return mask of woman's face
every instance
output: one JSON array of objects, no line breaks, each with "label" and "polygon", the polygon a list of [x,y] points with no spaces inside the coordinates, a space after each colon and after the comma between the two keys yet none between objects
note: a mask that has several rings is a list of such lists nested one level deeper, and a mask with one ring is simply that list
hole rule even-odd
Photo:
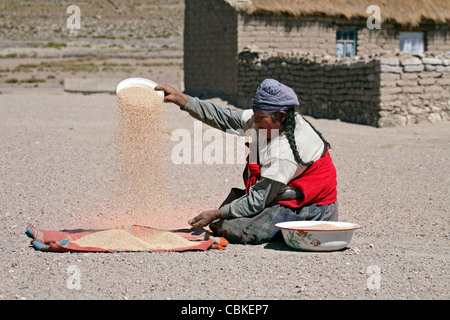
[{"label": "woman's face", "polygon": [[264,114],[255,112],[254,115],[254,123],[258,128],[259,129],[263,129],[267,130],[267,138],[270,139],[272,135],[272,130],[280,130],[283,121],[285,120],[286,114],[284,111],[280,111],[277,116],[274,116],[270,114]]}]

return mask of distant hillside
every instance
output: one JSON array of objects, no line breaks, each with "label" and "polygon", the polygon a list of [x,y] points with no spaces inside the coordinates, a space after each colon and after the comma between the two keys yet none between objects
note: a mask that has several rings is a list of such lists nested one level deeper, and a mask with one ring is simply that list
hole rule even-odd
[{"label": "distant hillside", "polygon": [[[183,32],[184,14],[184,0],[80,0],[74,1],[58,0],[35,1],[31,0],[0,0],[0,38],[6,40],[55,40],[69,38],[128,39],[145,39],[181,36]],[[80,16],[81,28],[77,30],[71,30],[67,28],[67,22],[73,12],[67,13],[67,8],[75,3],[80,9]]]}]

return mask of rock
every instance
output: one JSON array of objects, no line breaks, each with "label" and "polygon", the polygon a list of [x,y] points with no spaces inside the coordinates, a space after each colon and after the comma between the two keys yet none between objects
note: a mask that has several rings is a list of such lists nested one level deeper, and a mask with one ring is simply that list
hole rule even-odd
[{"label": "rock", "polygon": [[395,127],[396,125],[396,124],[393,118],[392,118],[383,117],[379,118],[377,122],[377,126],[381,128],[390,127]]},{"label": "rock", "polygon": [[405,65],[403,70],[405,71],[403,72],[420,72],[424,70],[424,65],[421,64],[417,65],[413,65],[409,64],[411,65]]},{"label": "rock", "polygon": [[405,117],[401,115],[397,115],[396,114],[395,119],[399,126],[405,126],[407,124],[407,120],[406,117]]},{"label": "rock", "polygon": [[400,60],[400,64],[404,66],[413,65],[421,65],[422,63],[421,59],[414,57],[415,58],[410,58],[402,59]]},{"label": "rock", "polygon": [[382,65],[380,66],[381,72],[399,73],[403,72],[402,71],[402,68],[400,66]]},{"label": "rock", "polygon": [[431,122],[431,123],[442,122],[442,118],[440,114],[438,113],[431,113],[427,116],[427,120]]},{"label": "rock", "polygon": [[444,62],[440,59],[436,58],[423,58],[422,61],[424,64],[440,65]]},{"label": "rock", "polygon": [[417,115],[422,114],[424,110],[422,108],[414,106],[410,106],[408,109],[408,112],[412,115]]},{"label": "rock", "polygon": [[398,66],[400,63],[398,59],[396,58],[377,58],[374,60],[380,63],[380,65],[385,65]]}]

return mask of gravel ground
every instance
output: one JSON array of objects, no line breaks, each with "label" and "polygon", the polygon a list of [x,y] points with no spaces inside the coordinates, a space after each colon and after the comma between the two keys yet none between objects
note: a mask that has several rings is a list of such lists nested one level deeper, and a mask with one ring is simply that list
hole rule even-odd
[{"label": "gravel ground", "polygon": [[[112,225],[131,222],[108,207],[115,182],[112,174],[114,118],[116,97],[111,95],[23,94],[11,95],[3,94],[0,98],[0,171],[1,177],[0,222],[1,226],[0,299],[49,299],[66,300],[77,299],[158,299],[205,300],[263,299],[267,300],[340,299],[348,300],[361,299],[449,299],[449,239],[450,123],[419,124],[406,127],[382,129],[330,120],[310,119],[332,145],[331,153],[338,172],[340,220],[362,224],[362,228],[356,232],[348,249],[336,252],[322,253],[294,251],[281,242],[259,245],[230,245],[224,250],[176,253],[122,253],[112,254],[80,253],[44,253],[35,251],[24,232],[27,224],[32,223],[43,230]],[[174,210],[166,213],[167,220],[175,227],[187,226],[186,220],[203,210],[216,208],[226,196],[231,187],[241,187],[241,164],[207,165],[174,165],[170,171]],[[179,127],[193,131],[194,121],[173,105],[167,105],[168,122],[167,135]],[[68,282],[74,274],[74,270],[79,271],[80,287],[76,288]],[[151,219],[144,219],[138,223],[152,224]]]}]

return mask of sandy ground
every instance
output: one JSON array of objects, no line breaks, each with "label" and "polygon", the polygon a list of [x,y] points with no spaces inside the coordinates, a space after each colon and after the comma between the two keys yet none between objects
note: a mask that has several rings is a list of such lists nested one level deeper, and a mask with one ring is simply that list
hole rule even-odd
[{"label": "sandy ground", "polygon": [[[114,141],[116,96],[107,94],[84,95],[63,93],[63,82],[69,78],[119,79],[131,76],[147,77],[160,83],[168,83],[179,89],[183,87],[182,1],[157,1],[158,14],[136,7],[144,19],[137,23],[130,18],[108,13],[106,1],[101,13],[83,10],[83,28],[80,35],[67,33],[65,12],[56,1],[33,7],[15,4],[8,9],[20,13],[2,25],[0,31],[4,36],[0,42],[0,271],[0,300],[181,300],[187,302],[178,305],[152,304],[165,314],[179,315],[189,303],[201,307],[204,300],[246,304],[244,300],[292,300],[290,312],[303,313],[309,310],[297,300],[425,300],[450,299],[449,248],[450,123],[420,124],[403,127],[382,129],[330,120],[310,119],[332,145],[331,155],[338,171],[340,220],[361,224],[348,248],[339,252],[317,253],[291,250],[283,242],[251,246],[230,244],[225,250],[210,250],[205,252],[96,254],[46,253],[35,251],[25,233],[26,224],[31,223],[42,229],[104,228],[133,223],[155,226],[186,227],[188,219],[207,209],[217,208],[232,187],[242,187],[242,163],[173,165],[168,170],[171,209],[161,213],[150,212],[147,216],[132,217],[115,210]],[[167,104],[167,139],[180,127],[193,134],[195,121],[172,104]],[[39,10],[51,8],[55,11],[43,19]],[[175,5],[178,11],[166,12],[167,7]],[[121,6],[135,1],[115,1]],[[79,280],[79,287],[72,282],[76,275]],[[320,307],[319,314],[323,315],[326,310]],[[62,46],[48,46],[54,42]]]},{"label": "sandy ground", "polygon": [[[420,124],[404,127],[382,129],[330,120],[310,119],[332,145],[331,153],[338,172],[340,220],[361,224],[362,228],[356,232],[347,250],[325,253],[303,252],[289,249],[283,242],[260,245],[230,245],[224,250],[210,250],[205,252],[96,254],[44,253],[35,251],[24,232],[27,224],[32,223],[42,229],[61,229],[115,226],[124,223],[156,224],[159,220],[150,214],[136,221],[111,208],[112,191],[116,187],[113,173],[115,96],[107,94],[86,95],[65,93],[56,89],[49,93],[39,89],[0,94],[0,222],[2,229],[0,236],[0,299],[179,299],[183,300],[286,299],[449,299],[449,243],[450,123]],[[175,227],[188,226],[186,221],[203,210],[216,208],[226,196],[231,187],[242,187],[241,175],[242,163],[228,164],[210,164],[171,165],[169,186],[172,191],[172,210],[164,213],[165,222]],[[194,120],[171,104],[167,104],[167,139],[176,129],[183,128],[193,132]],[[75,269],[79,270],[80,288],[76,289],[67,284]]]}]

